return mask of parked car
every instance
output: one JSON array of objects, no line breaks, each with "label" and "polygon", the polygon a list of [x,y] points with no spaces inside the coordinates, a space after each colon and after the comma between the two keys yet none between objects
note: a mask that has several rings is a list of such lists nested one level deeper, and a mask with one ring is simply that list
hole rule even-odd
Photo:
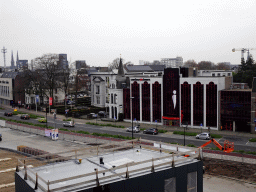
[{"label": "parked car", "polygon": [[46,123],[47,122],[46,118],[41,118],[37,120],[39,121],[38,122],[42,123]]},{"label": "parked car", "polygon": [[148,129],[143,131],[144,134],[150,134],[154,135],[158,134],[158,129],[156,128],[150,128]]},{"label": "parked car", "polygon": [[68,122],[64,122],[63,125],[65,127],[74,127],[75,125],[76,124],[72,121],[66,121]]},{"label": "parked car", "polygon": [[0,141],[2,141],[2,135],[0,133]]},{"label": "parked car", "polygon": [[139,132],[140,132],[140,130],[139,126],[134,126],[132,130],[132,127],[130,127],[126,128],[127,133],[128,132],[132,132],[132,131],[136,133]]},{"label": "parked car", "polygon": [[210,133],[204,132],[205,133],[201,133],[197,135],[196,134],[196,139],[201,139],[210,140],[211,138],[211,137]]},{"label": "parked car", "polygon": [[11,112],[6,112],[5,111],[4,116],[12,116],[14,114]]},{"label": "parked car", "polygon": [[70,105],[73,104],[71,105],[75,104],[75,101],[68,100],[67,103],[69,105]]},{"label": "parked car", "polygon": [[106,112],[104,111],[99,111],[98,114],[99,117],[105,117],[106,116]]},{"label": "parked car", "polygon": [[91,118],[97,118],[97,114],[93,113],[91,113],[89,114]]},{"label": "parked car", "polygon": [[20,118],[23,119],[30,119],[30,116],[27,114],[22,114]]}]

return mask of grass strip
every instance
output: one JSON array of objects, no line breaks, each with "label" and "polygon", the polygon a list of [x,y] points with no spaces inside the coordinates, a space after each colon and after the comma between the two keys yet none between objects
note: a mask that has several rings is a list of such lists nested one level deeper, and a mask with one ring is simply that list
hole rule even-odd
[{"label": "grass strip", "polygon": [[95,123],[87,122],[86,124],[94,125],[101,126],[106,126],[118,128],[126,128],[123,126],[116,125],[110,124],[103,124]]},{"label": "grass strip", "polygon": [[165,133],[169,131],[165,130],[159,129],[158,132],[161,133]]},{"label": "grass strip", "polygon": [[71,121],[71,118],[67,118],[69,119],[63,119],[63,121]]},{"label": "grass strip", "polygon": [[196,146],[192,144],[189,144],[186,146],[191,147],[196,147]]},{"label": "grass strip", "polygon": [[[185,135],[190,136],[195,136],[199,133],[189,132],[185,132]],[[184,135],[184,132],[182,131],[174,131],[173,134]]]},{"label": "grass strip", "polygon": [[114,135],[108,134],[104,133],[106,134],[96,133],[92,133],[92,135],[96,136],[100,136],[107,137],[116,138],[130,140],[132,139],[132,137],[119,135]]}]

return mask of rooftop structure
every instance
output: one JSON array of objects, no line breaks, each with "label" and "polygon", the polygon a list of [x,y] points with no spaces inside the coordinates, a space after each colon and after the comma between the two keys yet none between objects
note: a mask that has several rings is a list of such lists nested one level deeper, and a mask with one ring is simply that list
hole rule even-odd
[{"label": "rooftop structure", "polygon": [[[33,191],[34,188],[38,188],[37,191],[105,191],[164,191],[168,190],[175,191],[187,191],[187,189],[194,189],[190,191],[203,191],[203,171],[201,157],[201,149],[184,148],[180,146],[167,144],[161,144],[150,141],[137,139],[132,141],[115,142],[115,144],[107,144],[74,151],[72,151],[73,155],[66,155],[70,152],[60,154],[70,160],[64,162],[54,163],[57,159],[48,159],[49,164],[35,168],[28,168],[29,162],[33,158],[26,158],[26,165],[22,159],[19,160],[19,165],[27,167],[21,171],[15,173],[15,177],[16,191]],[[42,155],[37,158],[44,156]],[[22,185],[23,189],[20,188]]]}]

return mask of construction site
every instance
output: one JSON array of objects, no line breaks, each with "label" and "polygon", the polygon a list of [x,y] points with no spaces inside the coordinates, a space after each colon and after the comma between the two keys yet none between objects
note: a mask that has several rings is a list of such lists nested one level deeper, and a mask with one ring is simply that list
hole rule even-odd
[{"label": "construction site", "polygon": [[[116,191],[116,187],[125,189],[129,186],[126,191],[140,191],[145,187],[145,191],[163,191],[167,187],[172,189],[176,187],[176,191],[211,191],[209,187],[213,183],[212,179],[220,178],[222,182],[221,185],[226,185],[230,182],[240,183],[241,187],[246,187],[246,191],[254,191],[256,186],[256,156],[250,155],[243,155],[229,152],[233,151],[233,143],[225,142],[224,146],[219,145],[215,140],[210,140],[200,147],[207,147],[208,144],[214,143],[221,151],[214,151],[210,150],[152,141],[143,139],[127,140],[110,140],[102,137],[92,138],[86,142],[73,142],[66,140],[52,141],[47,138],[34,133],[22,132],[18,130],[6,128],[2,132],[5,136],[5,143],[1,142],[0,160],[1,172],[1,179],[0,188],[2,192],[9,191]],[[229,191],[235,191],[239,188],[235,184],[236,188]],[[215,188],[214,191],[222,191]],[[229,185],[229,189],[233,188]]]}]

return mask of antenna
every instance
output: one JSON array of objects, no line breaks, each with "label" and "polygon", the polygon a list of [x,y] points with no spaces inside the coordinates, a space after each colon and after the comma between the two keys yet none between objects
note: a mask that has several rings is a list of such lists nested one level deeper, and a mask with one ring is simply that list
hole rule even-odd
[{"label": "antenna", "polygon": [[3,53],[4,59],[4,71],[6,67],[6,60],[5,55],[7,52],[7,48],[6,50],[4,46],[3,49],[0,51]]}]

